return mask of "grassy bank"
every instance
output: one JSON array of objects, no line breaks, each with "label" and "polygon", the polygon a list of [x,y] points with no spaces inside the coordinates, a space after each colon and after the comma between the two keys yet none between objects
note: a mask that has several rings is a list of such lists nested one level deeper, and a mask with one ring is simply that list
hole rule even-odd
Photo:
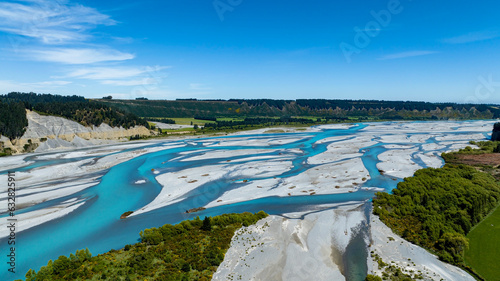
[{"label": "grassy bank", "polygon": [[493,212],[480,223],[470,231],[467,237],[469,241],[469,248],[465,252],[465,261],[467,265],[471,267],[487,280],[500,280],[500,268],[499,264],[500,250],[500,207],[497,207]]}]

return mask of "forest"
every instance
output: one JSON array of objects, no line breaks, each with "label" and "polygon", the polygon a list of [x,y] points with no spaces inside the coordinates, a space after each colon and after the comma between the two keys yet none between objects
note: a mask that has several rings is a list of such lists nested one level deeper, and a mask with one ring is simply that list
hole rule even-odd
[{"label": "forest", "polygon": [[67,257],[62,256],[36,271],[31,269],[26,273],[26,281],[89,280],[195,280],[211,280],[212,275],[223,260],[235,231],[242,227],[254,224],[259,220],[268,216],[265,212],[261,211],[257,213],[228,214],[212,217],[206,217],[202,220],[198,217],[192,220],[187,220],[175,225],[167,224],[157,228],[146,229],[140,232],[140,242],[133,245],[126,245],[123,249],[110,251],[93,257],[88,250],[79,250]]},{"label": "forest", "polygon": [[96,101],[91,101],[79,96],[64,96],[48,94],[25,93],[13,92],[6,95],[0,95],[0,134],[12,139],[22,136],[28,124],[25,109],[33,110],[41,114],[52,115],[66,118],[80,123],[85,126],[98,126],[105,123],[113,127],[120,127],[129,128],[138,125],[149,127],[147,122],[131,113],[122,111]]},{"label": "forest", "polygon": [[133,113],[140,117],[173,118],[191,118],[195,116],[202,116],[206,118],[229,117],[288,117],[293,116],[297,117],[346,118],[350,117],[359,120],[437,120],[460,119],[488,119],[500,117],[500,110],[496,105],[477,104],[437,103],[406,101],[349,100],[304,99],[292,100],[249,99],[211,100],[180,99],[177,100],[100,100],[109,105],[113,105],[125,111]]},{"label": "forest", "polygon": [[53,103],[40,103],[33,106],[34,111],[51,115],[63,117],[77,122],[85,126],[91,126],[93,125],[98,126],[105,123],[112,127],[122,127],[126,129],[139,125],[149,128],[148,122],[140,118],[131,113],[122,112],[111,107],[99,103],[86,101],[87,102],[73,102],[61,103],[57,102]]},{"label": "forest", "polygon": [[59,103],[80,102],[84,102],[87,100],[83,97],[74,95],[72,96],[67,96],[48,94],[39,94],[31,92],[30,93],[16,92],[12,92],[5,95],[0,95],[0,99],[1,99],[5,102],[22,102],[27,105],[25,107],[31,110],[33,105],[44,103]]},{"label": "forest", "polygon": [[25,129],[28,125],[28,121],[26,117],[25,107],[22,102],[3,102],[0,98],[0,135],[6,136],[10,139],[21,137],[24,133]]}]

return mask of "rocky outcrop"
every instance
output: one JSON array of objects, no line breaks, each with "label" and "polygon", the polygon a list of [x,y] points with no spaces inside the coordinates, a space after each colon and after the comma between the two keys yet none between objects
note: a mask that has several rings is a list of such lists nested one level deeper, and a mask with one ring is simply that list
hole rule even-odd
[{"label": "rocky outcrop", "polygon": [[51,116],[46,116],[27,110],[28,127],[24,135],[20,138],[12,140],[2,136],[0,139],[0,145],[11,150],[13,154],[23,153],[28,150],[43,151],[60,148],[73,148],[89,146],[103,143],[107,143],[111,141],[128,140],[129,137],[138,135],[143,136],[151,135],[150,130],[143,126],[137,126],[128,129],[112,127],[104,123],[99,126],[86,127],[74,121],[59,117]]}]

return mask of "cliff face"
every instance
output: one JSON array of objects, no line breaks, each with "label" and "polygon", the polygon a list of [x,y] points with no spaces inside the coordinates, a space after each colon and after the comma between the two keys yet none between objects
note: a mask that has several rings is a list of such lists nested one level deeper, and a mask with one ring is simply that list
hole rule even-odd
[{"label": "cliff face", "polygon": [[2,136],[0,140],[3,144],[3,148],[10,148],[14,154],[32,151],[43,151],[51,149],[62,148],[82,147],[97,144],[108,141],[126,140],[131,136],[139,135],[143,136],[151,134],[149,130],[142,126],[127,129],[121,128],[114,128],[104,123],[97,127],[86,127],[74,121],[59,117],[51,116],[43,116],[31,111],[27,111],[28,127],[26,131],[22,137],[11,141],[9,139]]}]

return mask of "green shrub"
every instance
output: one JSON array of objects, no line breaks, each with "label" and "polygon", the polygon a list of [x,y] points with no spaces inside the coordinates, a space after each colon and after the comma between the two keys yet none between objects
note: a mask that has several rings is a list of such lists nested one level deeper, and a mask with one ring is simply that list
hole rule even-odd
[{"label": "green shrub", "polygon": [[382,278],[381,277],[369,274],[369,275],[366,276],[365,281],[382,281]]}]

